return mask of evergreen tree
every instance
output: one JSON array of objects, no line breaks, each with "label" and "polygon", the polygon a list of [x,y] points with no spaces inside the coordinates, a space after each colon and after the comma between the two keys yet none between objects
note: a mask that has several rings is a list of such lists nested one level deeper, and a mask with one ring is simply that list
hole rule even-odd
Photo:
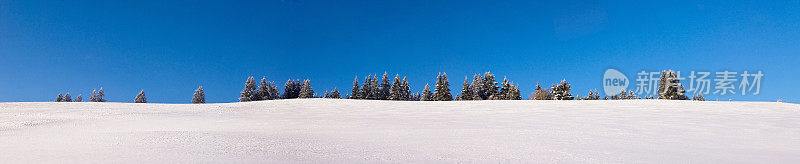
[{"label": "evergreen tree", "polygon": [[79,94],[74,101],[75,102],[82,102],[82,96],[83,95]]},{"label": "evergreen tree", "polygon": [[257,94],[256,98],[259,100],[271,100],[271,94],[272,86],[267,81],[265,77],[262,77],[260,84],[260,85],[258,88]]},{"label": "evergreen tree", "polygon": [[380,100],[388,100],[389,98],[392,85],[388,77],[388,74],[385,72],[382,77],[382,80],[380,84],[380,88],[378,96],[379,101]]},{"label": "evergreen tree", "polygon": [[240,102],[257,101],[259,100],[258,95],[256,89],[257,89],[257,85],[253,77],[251,75],[246,81],[244,90],[241,92],[240,93],[240,99],[239,97]]},{"label": "evergreen tree", "polygon": [[678,100],[686,100],[689,98],[684,95],[685,91],[678,78],[675,72],[671,70],[667,71],[663,71],[660,78],[659,85],[658,89],[659,99]]},{"label": "evergreen tree", "polygon": [[93,92],[91,94],[90,101],[93,102],[106,102],[106,100],[104,98],[104,90],[102,87],[98,90],[93,90]]},{"label": "evergreen tree", "polygon": [[301,98],[313,98],[317,97],[314,92],[311,86],[310,81],[311,80],[307,79],[303,82],[302,87],[299,96]]},{"label": "evergreen tree", "polygon": [[539,83],[537,83],[536,88],[533,93],[532,98],[530,96],[529,99],[536,100],[552,100],[553,98],[551,94],[551,91],[542,88]]},{"label": "evergreen tree", "polygon": [[521,100],[521,98],[522,100],[521,93],[518,86],[513,84],[512,83],[512,88],[509,100]]},{"label": "evergreen tree", "polygon": [[288,79],[285,85],[283,97],[285,99],[290,99],[299,98],[300,96],[301,89],[302,85],[299,79],[293,81],[290,79],[289,81]]},{"label": "evergreen tree", "polygon": [[475,74],[473,78],[473,81],[470,88],[471,88],[473,92],[472,95],[473,96],[472,100],[484,100],[489,96],[484,95],[485,93],[484,83],[482,75]]},{"label": "evergreen tree", "polygon": [[59,93],[55,101],[53,102],[63,102],[64,101],[63,97],[61,93]]},{"label": "evergreen tree", "polygon": [[372,83],[373,85],[372,79],[372,75],[367,75],[369,76],[365,78],[364,83],[361,88],[359,95],[362,99],[370,99],[370,100],[374,99],[374,97],[373,92],[374,94]]},{"label": "evergreen tree", "polygon": [[147,102],[144,91],[142,89],[139,94],[135,97],[134,102],[135,103],[147,103]]},{"label": "evergreen tree", "polygon": [[500,100],[510,100],[511,98],[512,87],[513,87],[507,79],[508,78],[504,78],[499,91],[495,97]]},{"label": "evergreen tree", "polygon": [[459,100],[472,100],[473,97],[472,94],[473,91],[472,90],[471,85],[468,80],[468,77],[465,77],[465,78],[461,93],[459,95]]},{"label": "evergreen tree", "polygon": [[554,85],[551,87],[552,91],[553,98],[556,100],[573,100],[574,98],[570,93],[571,88],[569,84],[569,83],[566,82],[566,80],[562,80],[562,82],[557,85],[558,86]]},{"label": "evergreen tree", "polygon": [[446,73],[438,75],[436,84],[435,89],[436,92],[434,98],[435,101],[450,101],[454,100],[450,92],[449,85],[449,81],[447,77]]},{"label": "evergreen tree", "polygon": [[484,79],[483,78],[484,85],[483,83],[484,95],[485,96],[484,100],[489,99],[489,96],[496,95],[497,95],[498,91],[497,81],[496,83],[495,81],[495,76],[489,72],[485,72],[483,77]]},{"label": "evergreen tree", "polygon": [[360,91],[358,82],[358,80],[357,76],[353,82],[353,88],[351,90],[351,94],[347,97],[350,99],[361,99],[361,97],[359,95]]},{"label": "evergreen tree", "polygon": [[396,75],[393,81],[391,89],[389,95],[388,99],[390,100],[394,100],[398,101],[400,100],[404,100],[403,95],[403,83],[400,81],[399,76],[400,75]]},{"label": "evergreen tree", "polygon": [[72,99],[70,94],[68,93],[64,96],[63,101],[66,102],[72,102]]},{"label": "evergreen tree", "polygon": [[433,95],[430,90],[430,88],[428,84],[427,83],[423,91],[423,92],[420,96],[420,101],[433,101]]},{"label": "evergreen tree", "polygon": [[406,77],[403,78],[403,79],[401,91],[401,97],[406,101],[413,101],[413,96],[410,90],[410,86]]},{"label": "evergreen tree", "polygon": [[204,103],[205,103],[205,94],[203,89],[202,86],[199,86],[198,90],[197,88],[194,94],[191,102],[195,104]]},{"label": "evergreen tree", "polygon": [[335,87],[333,91],[330,94],[329,98],[337,99],[341,99],[343,97],[340,94],[340,93],[336,87]]},{"label": "evergreen tree", "polygon": [[324,94],[323,98],[330,98],[330,95],[328,91],[326,90]]}]

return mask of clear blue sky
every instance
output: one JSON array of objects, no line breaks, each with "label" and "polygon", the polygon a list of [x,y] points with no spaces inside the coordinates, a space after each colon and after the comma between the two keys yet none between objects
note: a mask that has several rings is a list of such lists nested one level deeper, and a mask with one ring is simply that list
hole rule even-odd
[{"label": "clear blue sky", "polygon": [[602,79],[605,68],[617,68],[634,80],[636,71],[671,69],[684,71],[763,70],[765,76],[759,96],[708,96],[709,99],[721,99],[800,102],[800,1],[667,1],[663,2],[617,1],[566,1],[560,2],[510,1],[337,1],[278,0],[256,1],[81,1],[0,0],[0,101],[52,101],[58,93],[83,94],[85,99],[92,89],[103,87],[110,101],[130,103],[139,90],[144,89],[150,102],[167,103],[187,103],[198,85],[204,86],[209,102],[235,102],[247,76],[265,77],[282,85],[288,79],[309,78],[318,94],[336,87],[348,94],[354,77],[386,72],[409,77],[413,92],[421,90],[426,83],[434,83],[437,72],[446,72],[450,77],[452,94],[458,93],[465,76],[491,71],[501,79],[505,77],[520,84],[523,94],[531,92],[537,82],[547,85],[566,79],[572,83],[574,94],[585,95],[589,89],[602,90]]}]

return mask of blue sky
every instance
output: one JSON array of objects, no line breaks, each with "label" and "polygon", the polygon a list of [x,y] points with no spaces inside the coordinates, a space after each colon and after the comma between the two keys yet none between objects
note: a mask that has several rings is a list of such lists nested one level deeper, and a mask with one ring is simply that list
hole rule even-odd
[{"label": "blue sky", "polygon": [[617,68],[634,81],[636,72],[669,69],[684,71],[764,71],[760,95],[733,96],[708,95],[707,99],[800,102],[800,68],[800,1],[680,1],[658,2],[624,1],[566,1],[558,2],[536,1],[309,1],[303,0],[231,1],[80,1],[0,0],[0,101],[52,101],[58,93],[84,94],[85,99],[92,89],[103,87],[110,101],[131,102],[140,89],[144,89],[150,102],[167,103],[188,103],[195,88],[204,86],[209,102],[235,102],[248,76],[265,77],[281,85],[288,79],[311,79],[313,88],[320,93],[337,87],[344,93],[349,93],[354,77],[386,72],[408,77],[413,91],[420,91],[426,83],[434,83],[438,72],[446,72],[450,77],[452,94],[458,93],[465,76],[491,71],[500,79],[506,77],[519,84],[523,94],[531,92],[537,82],[547,85],[566,79],[572,83],[574,94],[585,95],[589,89],[602,90],[603,71],[608,68]]}]

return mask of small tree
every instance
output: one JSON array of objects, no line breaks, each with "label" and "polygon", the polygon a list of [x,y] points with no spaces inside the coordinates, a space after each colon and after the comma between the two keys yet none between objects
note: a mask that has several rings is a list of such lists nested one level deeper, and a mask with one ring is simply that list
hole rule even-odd
[{"label": "small tree", "polygon": [[569,83],[566,82],[566,80],[562,80],[562,82],[557,85],[553,85],[551,88],[552,90],[552,94],[555,100],[573,100],[574,98],[570,93],[571,88]]},{"label": "small tree", "polygon": [[93,90],[91,94],[90,101],[93,102],[106,102],[106,100],[104,98],[104,89],[102,87],[98,90]]},{"label": "small tree", "polygon": [[139,94],[135,97],[134,102],[135,103],[147,103],[147,102],[144,91],[142,89]]},{"label": "small tree", "polygon": [[671,70],[667,71],[662,71],[659,83],[658,91],[659,99],[678,100],[687,100],[688,97],[684,95],[685,91],[678,78],[675,72]]},{"label": "small tree", "polygon": [[64,96],[63,101],[64,102],[72,102],[73,101],[70,94],[68,93]]},{"label": "small tree", "polygon": [[361,97],[359,95],[360,91],[358,82],[358,78],[356,77],[353,82],[353,88],[351,89],[351,93],[350,93],[348,98],[351,99],[361,99]]},{"label": "small tree", "polygon": [[453,100],[449,87],[449,81],[448,81],[446,73],[438,75],[435,90],[436,92],[434,98],[435,101],[451,101]]},{"label": "small tree", "polygon": [[471,85],[468,80],[468,77],[465,77],[465,78],[462,89],[461,93],[459,95],[459,100],[472,100],[473,97],[472,92],[473,92],[471,86]]},{"label": "small tree", "polygon": [[378,93],[377,99],[382,100],[386,100],[389,98],[391,89],[392,88],[392,84],[389,79],[388,76],[389,75],[385,72],[382,77],[382,80],[380,84],[380,89]]},{"label": "small tree", "polygon": [[537,82],[536,88],[534,91],[533,95],[529,97],[529,99],[536,100],[551,100],[553,99],[552,92],[548,89],[543,89]]},{"label": "small tree", "polygon": [[343,97],[340,94],[340,93],[336,87],[335,87],[333,91],[330,94],[329,98],[337,99],[341,99]]},{"label": "small tree", "polygon": [[63,102],[64,101],[63,97],[61,93],[60,92],[57,96],[56,100],[53,102]]},{"label": "small tree", "polygon": [[375,98],[373,88],[373,84],[374,84],[373,80],[372,75],[368,75],[364,80],[364,82],[361,88],[359,93],[359,97],[363,99],[370,99],[370,100]]},{"label": "small tree", "polygon": [[404,77],[402,83],[401,93],[401,97],[406,101],[413,101],[413,96],[410,90],[410,86],[406,77]]},{"label": "small tree", "polygon": [[433,101],[434,99],[433,95],[430,90],[430,88],[428,84],[427,83],[423,91],[423,92],[420,96],[420,101]]},{"label": "small tree", "polygon": [[257,101],[259,100],[259,97],[256,90],[257,88],[256,82],[252,76],[250,76],[246,81],[244,90],[241,92],[240,93],[240,99],[239,97],[240,102]]},{"label": "small tree", "polygon": [[79,94],[74,101],[75,102],[82,102],[82,96],[83,95]]},{"label": "small tree", "polygon": [[203,89],[202,86],[198,86],[200,87],[194,92],[193,97],[191,102],[195,104],[205,103],[206,102],[205,98],[205,94]]},{"label": "small tree", "polygon": [[400,75],[396,75],[393,81],[391,89],[389,95],[388,99],[391,100],[397,100],[395,101],[403,100],[403,83],[400,81],[399,76]]},{"label": "small tree", "polygon": [[299,98],[315,98],[317,97],[314,92],[311,86],[310,81],[311,80],[307,79],[303,82],[299,96]]}]

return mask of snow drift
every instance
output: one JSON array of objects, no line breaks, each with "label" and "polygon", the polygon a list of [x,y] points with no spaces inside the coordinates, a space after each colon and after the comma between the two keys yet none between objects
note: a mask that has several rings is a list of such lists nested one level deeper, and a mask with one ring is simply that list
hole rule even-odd
[{"label": "snow drift", "polygon": [[715,102],[640,100],[600,101],[460,101],[438,102],[380,101],[328,99],[296,99],[224,104],[143,104],[121,103],[0,103],[0,163],[252,163],[275,162],[330,163],[383,163],[388,162],[435,163],[529,163],[533,162],[578,163],[793,163],[800,161],[800,105],[768,102]]}]

